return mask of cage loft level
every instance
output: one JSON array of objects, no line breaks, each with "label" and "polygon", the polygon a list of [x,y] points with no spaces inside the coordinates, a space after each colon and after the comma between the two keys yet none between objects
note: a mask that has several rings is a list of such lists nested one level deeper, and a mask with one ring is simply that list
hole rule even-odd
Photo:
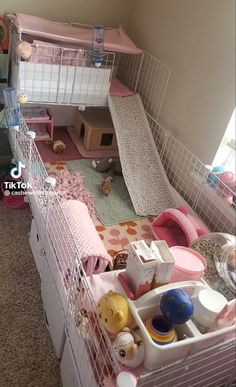
[{"label": "cage loft level", "polygon": [[[28,102],[39,103],[82,106],[107,106],[108,96],[114,71],[116,56],[122,53],[141,57],[142,51],[138,49],[121,28],[113,29],[107,29],[97,26],[85,28],[78,24],[74,25],[56,22],[30,15],[21,14],[7,15],[11,23],[11,61],[12,83],[18,91],[23,90],[27,94]],[[31,53],[26,59],[20,55],[18,49],[23,36],[25,36]]]}]

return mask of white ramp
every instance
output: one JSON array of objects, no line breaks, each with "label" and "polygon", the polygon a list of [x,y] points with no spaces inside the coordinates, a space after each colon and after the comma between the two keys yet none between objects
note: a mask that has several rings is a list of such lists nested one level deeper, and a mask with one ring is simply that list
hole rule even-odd
[{"label": "white ramp", "polygon": [[109,97],[108,102],[116,134],[123,174],[133,205],[137,214],[142,216],[151,215],[157,215],[165,209],[171,207],[175,207],[176,205],[171,186],[168,180],[155,144],[140,96],[137,94],[129,97]]}]

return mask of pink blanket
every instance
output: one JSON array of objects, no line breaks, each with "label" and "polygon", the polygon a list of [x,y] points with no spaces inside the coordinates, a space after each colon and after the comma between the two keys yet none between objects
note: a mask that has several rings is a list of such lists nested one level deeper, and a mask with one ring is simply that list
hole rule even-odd
[{"label": "pink blanket", "polygon": [[91,218],[88,211],[87,206],[83,203],[79,201],[75,200],[69,200],[62,203],[62,208],[76,244],[81,254],[81,260],[86,270],[87,275],[91,275],[94,273],[98,273],[103,272],[106,268],[108,264],[112,264],[112,258],[107,252],[98,234]]},{"label": "pink blanket", "polygon": [[[38,17],[24,14],[9,15],[18,28],[19,32],[35,36],[35,37],[46,38],[55,41],[70,43],[85,47],[91,48],[92,42],[92,31],[87,29],[80,28],[58,22],[52,21]],[[130,54],[139,54],[142,52],[131,40],[120,27],[115,29],[106,30],[104,47],[106,51],[119,52]]]}]

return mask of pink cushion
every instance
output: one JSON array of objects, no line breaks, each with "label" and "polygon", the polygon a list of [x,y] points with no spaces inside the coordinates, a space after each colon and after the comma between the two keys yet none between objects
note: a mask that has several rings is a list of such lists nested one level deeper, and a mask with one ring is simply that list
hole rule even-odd
[{"label": "pink cushion", "polygon": [[117,78],[113,78],[112,80],[110,89],[109,94],[112,96],[116,96],[125,97],[133,95],[133,92],[127,87],[120,82]]}]

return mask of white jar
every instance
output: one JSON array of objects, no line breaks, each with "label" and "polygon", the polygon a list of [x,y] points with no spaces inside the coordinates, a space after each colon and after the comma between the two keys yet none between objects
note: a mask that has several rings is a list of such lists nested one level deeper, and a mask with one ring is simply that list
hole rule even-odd
[{"label": "white jar", "polygon": [[213,323],[215,318],[218,314],[225,306],[228,302],[226,298],[220,293],[214,290],[210,289],[204,289],[199,292],[197,299],[193,300],[194,306],[194,313],[193,317],[198,326],[202,332],[206,332],[210,328]]}]

